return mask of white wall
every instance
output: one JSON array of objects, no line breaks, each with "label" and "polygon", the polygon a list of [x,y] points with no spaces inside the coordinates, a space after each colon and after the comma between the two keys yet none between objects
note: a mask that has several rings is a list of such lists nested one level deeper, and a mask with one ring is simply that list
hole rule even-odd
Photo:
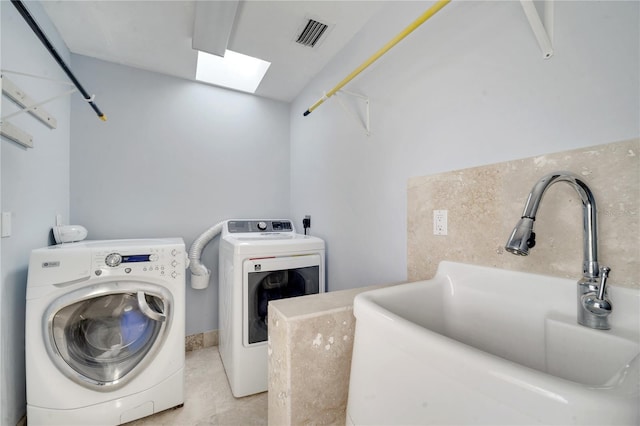
[{"label": "white wall", "polygon": [[[96,94],[96,102],[109,119],[102,123],[81,98],[72,102],[71,187],[71,222],[84,225],[88,230],[90,239],[183,237],[188,248],[198,235],[221,220],[237,217],[289,217],[289,120],[287,104],[80,56],[72,55],[73,72]],[[187,335],[217,329],[217,266],[218,240],[214,239],[204,251],[203,261],[213,271],[210,287],[205,290],[187,289]]]},{"label": "white wall", "polygon": [[555,56],[544,61],[519,2],[457,2],[452,2],[344,88],[371,97],[371,136],[331,98],[305,118],[301,113],[430,6],[422,2],[391,2],[320,74],[293,103],[291,113],[291,195],[292,217],[312,215],[312,233],[326,239],[329,290],[406,280],[406,190],[407,178],[633,138],[640,135],[639,2],[555,2]]},{"label": "white wall", "polygon": [[[2,137],[1,145],[1,210],[12,212],[12,236],[1,240],[1,264],[2,286],[0,290],[1,312],[0,330],[2,391],[0,425],[15,425],[26,412],[24,349],[25,294],[29,254],[32,249],[48,245],[50,228],[54,225],[56,214],[61,214],[64,220],[68,219],[69,209],[69,167],[70,99],[66,96],[43,106],[57,119],[58,128],[53,131],[25,113],[8,121],[34,136],[34,149],[27,149]],[[1,19],[1,69],[33,74],[63,81],[65,75],[10,2],[4,0],[0,3]],[[9,74],[5,75],[38,102],[68,91],[67,86],[49,81]],[[62,56],[68,61],[69,53],[45,15],[39,3],[26,2],[28,8]],[[2,100],[2,116],[7,115],[18,108],[3,95]]]}]

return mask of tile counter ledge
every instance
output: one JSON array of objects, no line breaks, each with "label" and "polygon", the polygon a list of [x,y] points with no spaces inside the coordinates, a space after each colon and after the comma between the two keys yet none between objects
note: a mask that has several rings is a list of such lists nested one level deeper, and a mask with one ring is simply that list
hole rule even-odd
[{"label": "tile counter ledge", "polygon": [[345,425],[346,409],[355,323],[353,312],[353,301],[356,295],[362,292],[384,287],[384,285],[367,287],[278,300],[270,302],[268,313],[269,332],[268,353],[269,382],[268,389],[268,424],[274,426],[309,424],[322,425]]}]

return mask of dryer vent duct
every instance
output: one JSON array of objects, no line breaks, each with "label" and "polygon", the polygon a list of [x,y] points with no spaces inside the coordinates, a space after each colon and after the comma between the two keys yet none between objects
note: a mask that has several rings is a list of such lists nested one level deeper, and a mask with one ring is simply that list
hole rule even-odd
[{"label": "dryer vent duct", "polygon": [[224,225],[224,221],[216,224],[198,236],[191,246],[188,253],[189,263],[189,268],[191,272],[191,287],[195,289],[206,289],[208,286],[211,272],[201,261],[202,252],[208,243],[215,237],[220,234]]},{"label": "dryer vent duct", "polygon": [[296,37],[296,43],[312,48],[315,47],[318,42],[328,28],[328,25],[313,19],[309,19],[301,33]]}]

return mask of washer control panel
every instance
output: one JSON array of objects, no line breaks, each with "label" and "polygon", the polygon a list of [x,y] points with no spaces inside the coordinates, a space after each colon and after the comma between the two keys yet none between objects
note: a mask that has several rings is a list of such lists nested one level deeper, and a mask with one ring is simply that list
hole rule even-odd
[{"label": "washer control panel", "polygon": [[159,278],[165,278],[176,279],[184,276],[186,254],[183,249],[172,247],[151,247],[138,249],[130,248],[118,251],[110,250],[101,250],[93,252],[92,261],[92,275],[97,276],[130,275],[155,276]]},{"label": "washer control panel", "polygon": [[295,233],[295,230],[291,221],[289,220],[229,220],[226,225],[226,229],[228,233]]}]

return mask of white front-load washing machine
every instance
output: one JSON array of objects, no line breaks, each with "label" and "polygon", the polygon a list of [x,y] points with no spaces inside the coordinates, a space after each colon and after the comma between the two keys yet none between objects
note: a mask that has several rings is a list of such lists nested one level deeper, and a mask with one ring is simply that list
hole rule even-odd
[{"label": "white front-load washing machine", "polygon": [[30,257],[26,297],[26,348],[27,417],[29,425],[117,425],[181,405],[184,401],[185,323],[185,247],[182,238],[165,239],[88,241],[54,246],[33,250]]},{"label": "white front-load washing machine", "polygon": [[290,220],[230,220],[223,223],[219,252],[219,351],[234,397],[240,397],[266,391],[268,386],[267,329],[267,307],[270,300],[314,294],[325,291],[325,244],[321,238],[297,234]]}]

